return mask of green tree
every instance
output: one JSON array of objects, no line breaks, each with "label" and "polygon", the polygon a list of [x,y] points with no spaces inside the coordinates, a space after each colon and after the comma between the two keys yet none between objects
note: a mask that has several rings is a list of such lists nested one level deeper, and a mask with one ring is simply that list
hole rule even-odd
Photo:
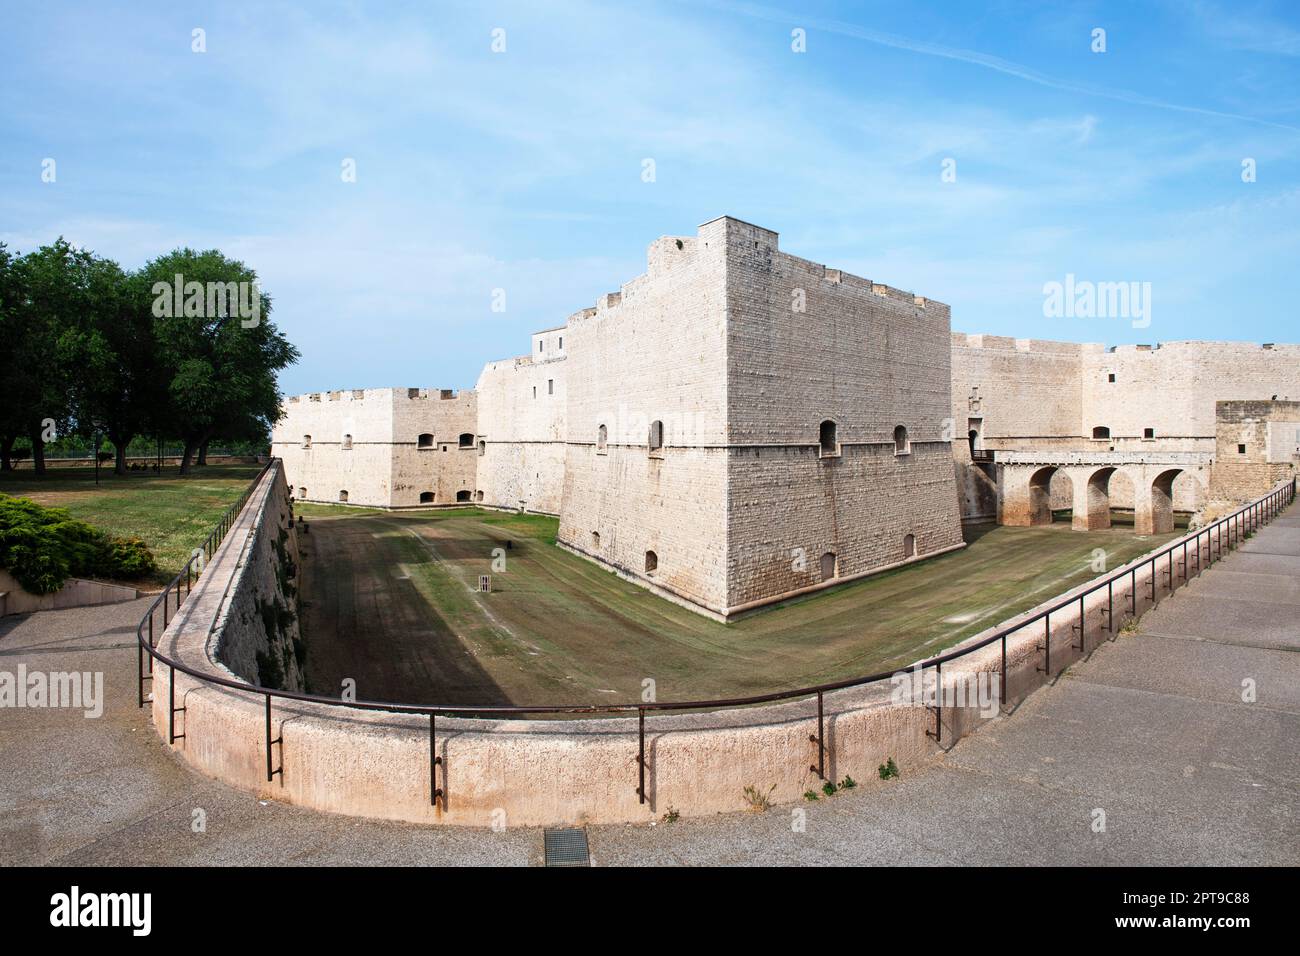
[{"label": "green tree", "polygon": [[71,407],[65,367],[61,359],[60,343],[64,333],[73,326],[89,304],[89,272],[93,256],[74,248],[61,237],[55,242],[17,259],[6,259],[4,268],[10,304],[4,309],[3,350],[1,357],[5,378],[4,433],[14,436],[22,435],[30,439],[35,472],[44,474],[44,443],[71,426]]},{"label": "green tree", "polygon": [[157,369],[151,312],[140,307],[139,282],[110,260],[93,257],[86,267],[87,305],[70,328],[65,329],[59,341],[60,358],[67,373],[71,408],[78,430],[89,437],[105,435],[115,448],[115,473],[126,474],[126,447],[151,424],[153,408],[167,397]]},{"label": "green tree", "polygon": [[[14,258],[4,243],[0,243],[0,376],[6,395],[10,395],[9,382],[14,366],[18,343],[18,328],[17,307],[20,297],[18,276]],[[11,471],[13,447],[16,440],[25,430],[18,414],[16,400],[7,397],[0,405],[0,470]]]},{"label": "green tree", "polygon": [[138,294],[148,297],[162,379],[166,383],[167,402],[155,409],[154,428],[158,434],[179,434],[185,443],[180,473],[189,474],[195,452],[211,439],[231,430],[243,431],[254,422],[271,423],[281,414],[275,373],[296,361],[300,353],[270,322],[271,298],[257,288],[257,275],[251,268],[214,250],[199,252],[185,247],[151,261],[140,271]]}]

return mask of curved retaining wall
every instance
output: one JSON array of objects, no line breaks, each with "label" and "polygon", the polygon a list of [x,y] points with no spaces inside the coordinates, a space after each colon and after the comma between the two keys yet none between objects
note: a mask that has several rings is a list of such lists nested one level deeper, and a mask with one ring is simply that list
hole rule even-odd
[{"label": "curved retaining wall", "polygon": [[[268,781],[265,696],[213,686],[177,672],[174,749],[195,768],[248,792],[314,809],[403,821],[483,826],[634,822],[654,820],[672,808],[687,816],[745,809],[744,788],[750,785],[777,803],[792,803],[823,783],[812,770],[817,758],[815,699],[711,713],[646,715],[646,803],[638,802],[637,723],[635,717],[570,720],[437,719],[438,784],[445,792],[437,807],[430,801],[430,721],[424,716],[362,711],[318,704],[271,700],[272,779]],[[937,755],[935,710],[885,683],[826,694],[827,778],[868,780],[888,757],[907,770]],[[288,495],[279,468],[270,469],[159,644],[160,651],[204,672],[231,676],[212,654],[230,617],[225,608],[241,586],[258,531],[282,511],[273,498]],[[1049,674],[1045,622],[1037,621],[1007,639],[1007,703],[1018,702],[1080,657],[1077,604],[1051,616]],[[1003,648],[999,642],[941,668],[946,697],[940,719],[944,747],[988,720],[975,705],[957,706],[955,693],[982,672],[988,685],[998,686]],[[1102,612],[1109,600],[1104,589],[1084,600],[1087,651],[1109,635]],[[168,737],[169,669],[155,665],[153,718],[165,741]],[[1149,608],[1151,568],[1140,559],[1134,563],[1139,614]],[[1131,616],[1127,587],[1115,586],[1115,631]],[[1156,567],[1157,595],[1166,594],[1166,560]],[[930,669],[922,682],[932,702],[936,675]],[[1182,554],[1174,561],[1174,583],[1182,585]]]}]

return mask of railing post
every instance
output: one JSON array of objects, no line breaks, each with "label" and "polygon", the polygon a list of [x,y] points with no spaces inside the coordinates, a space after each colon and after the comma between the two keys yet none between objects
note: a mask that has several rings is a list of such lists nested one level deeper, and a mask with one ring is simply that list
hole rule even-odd
[{"label": "railing post", "polygon": [[1113,579],[1107,581],[1108,595],[1107,624],[1108,632],[1113,634],[1115,630],[1113,623]]},{"label": "railing post", "polygon": [[1000,690],[1002,697],[1002,707],[1006,706],[1007,698],[1007,637],[1004,632],[1001,638],[1001,669]]},{"label": "railing post", "polygon": [[[941,746],[942,720],[942,703],[943,691],[941,663],[935,665],[936,678],[935,685],[935,702],[936,724],[935,730],[933,736],[936,741],[936,745]],[[929,731],[925,732],[929,735]]]},{"label": "railing post", "polygon": [[443,790],[437,786],[437,768],[442,762],[442,758],[436,754],[436,714],[430,712],[429,718],[430,778],[431,805],[437,807],[440,799],[443,795]]},{"label": "railing post", "polygon": [[1078,648],[1081,655],[1086,653],[1086,637],[1085,626],[1086,622],[1084,602],[1084,595],[1080,593],[1079,602],[1079,622],[1077,626],[1080,634],[1080,644]]},{"label": "railing post", "polygon": [[638,786],[637,791],[640,804],[646,804],[645,771],[646,767],[645,752],[645,707],[638,707],[638,726],[639,746],[637,762],[638,766]]},{"label": "railing post", "polygon": [[169,744],[175,744],[174,719],[176,710],[174,705],[175,691],[175,665],[169,667]]},{"label": "railing post", "polygon": [[137,661],[137,675],[138,707],[142,709],[144,705],[144,693],[143,689],[144,679],[144,654],[143,643],[137,630],[137,648],[138,652]]},{"label": "railing post", "polygon": [[281,757],[281,768],[273,769],[272,752],[273,745],[282,744],[283,735],[272,740],[271,707],[271,694],[265,694],[265,727],[266,749],[267,783],[271,782],[275,773],[282,773],[283,765],[283,750]]},{"label": "railing post", "polygon": [[819,690],[816,694],[817,702],[817,716],[818,726],[816,735],[809,735],[809,740],[817,745],[818,756],[816,765],[810,765],[809,770],[825,781],[824,752],[824,726],[823,693]]}]

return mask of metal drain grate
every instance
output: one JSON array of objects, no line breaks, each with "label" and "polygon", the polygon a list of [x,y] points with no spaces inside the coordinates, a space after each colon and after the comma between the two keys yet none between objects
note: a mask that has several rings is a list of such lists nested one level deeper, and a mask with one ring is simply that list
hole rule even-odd
[{"label": "metal drain grate", "polygon": [[545,829],[544,834],[545,866],[574,866],[581,867],[590,865],[586,830],[578,828],[566,828],[564,829]]}]

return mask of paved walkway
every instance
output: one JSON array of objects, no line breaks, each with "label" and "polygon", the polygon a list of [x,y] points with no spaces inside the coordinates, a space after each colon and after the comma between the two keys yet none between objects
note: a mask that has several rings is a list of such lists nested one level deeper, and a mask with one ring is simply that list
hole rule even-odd
[{"label": "paved walkway", "polygon": [[[595,864],[1039,863],[1128,864],[1300,864],[1300,506],[1294,508],[1143,619],[1141,635],[1120,637],[1025,702],[1015,714],[964,740],[936,764],[891,782],[867,781],[855,791],[804,806],[657,825],[593,827],[588,835]],[[0,863],[101,864],[537,864],[541,856],[541,831],[513,828],[500,832],[395,825],[321,814],[259,800],[193,773],[173,757],[136,707],[134,628],[146,602],[0,619],[0,670],[103,671],[108,704],[98,720],[69,710],[0,709]],[[1258,699],[1243,702],[1243,681],[1253,681]],[[196,808],[205,811],[206,832],[193,829]],[[1093,831],[1098,810],[1105,813],[1105,832]]]}]

